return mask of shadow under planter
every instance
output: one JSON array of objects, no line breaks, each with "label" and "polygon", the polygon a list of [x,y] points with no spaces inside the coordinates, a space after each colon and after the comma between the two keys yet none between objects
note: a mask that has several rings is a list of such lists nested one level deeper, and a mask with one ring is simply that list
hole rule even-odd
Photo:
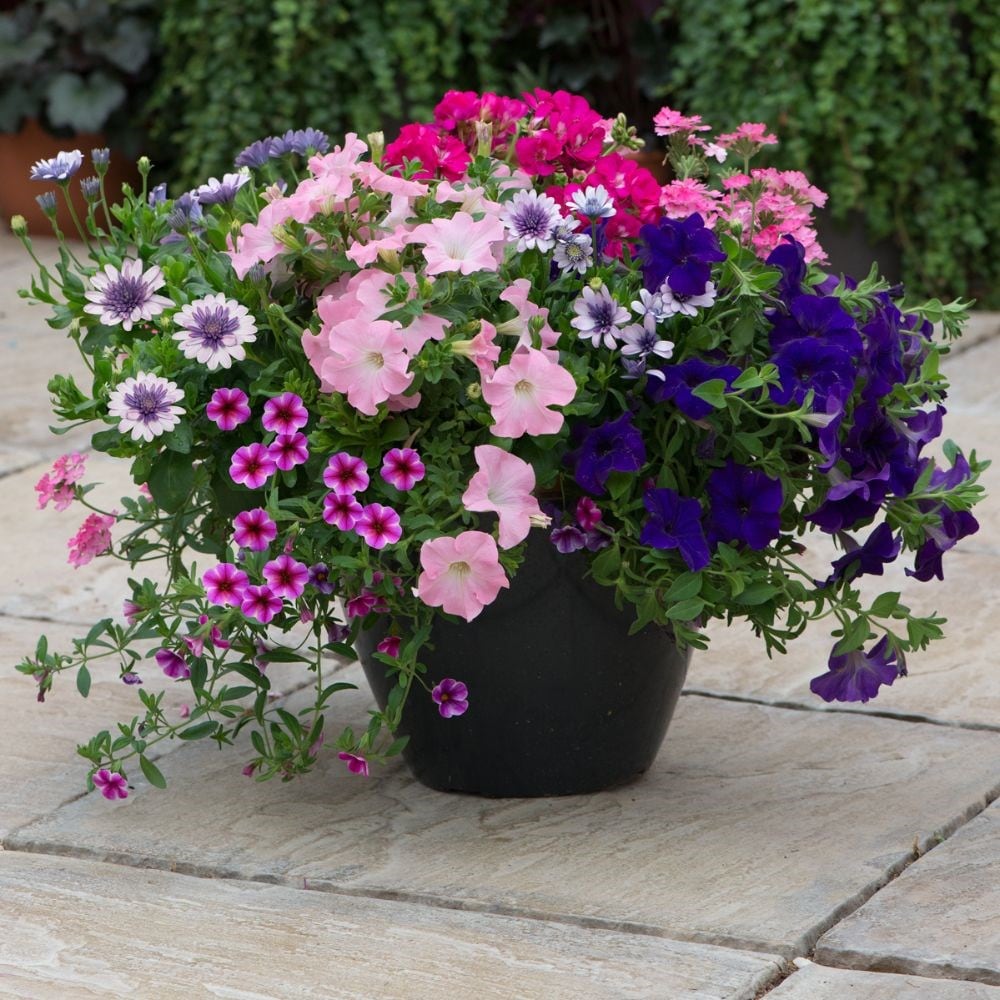
[{"label": "shadow under planter", "polygon": [[[416,686],[406,704],[399,733],[411,737],[403,755],[415,778],[431,788],[497,797],[533,797],[588,793],[626,783],[649,769],[663,740],[686,676],[691,650],[679,651],[670,632],[652,625],[629,637],[633,610],[616,610],[613,590],[584,577],[587,561],[582,553],[560,555],[542,530],[530,534],[525,562],[507,589],[471,623],[435,622],[430,647],[422,655],[432,685],[449,676],[465,682],[469,690],[469,709],[459,717],[443,719],[429,696]],[[372,653],[387,629],[383,624],[359,635],[357,647],[366,675],[381,708],[395,682]]]}]

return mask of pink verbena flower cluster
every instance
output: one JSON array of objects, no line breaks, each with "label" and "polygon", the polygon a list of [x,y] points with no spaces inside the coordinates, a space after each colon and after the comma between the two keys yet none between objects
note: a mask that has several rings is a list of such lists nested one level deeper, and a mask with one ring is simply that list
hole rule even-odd
[{"label": "pink verbena flower cluster", "polygon": [[76,496],[75,485],[82,479],[85,470],[86,456],[75,452],[62,455],[56,459],[50,471],[46,473],[39,479],[34,488],[38,495],[38,508],[43,509],[52,501],[57,511],[65,510],[72,502]]},{"label": "pink verbena flower cluster", "polygon": [[67,543],[69,550],[68,562],[78,568],[90,562],[95,557],[109,550],[112,544],[110,528],[116,523],[116,514],[103,515],[98,513],[92,513],[85,520],[78,531]]}]

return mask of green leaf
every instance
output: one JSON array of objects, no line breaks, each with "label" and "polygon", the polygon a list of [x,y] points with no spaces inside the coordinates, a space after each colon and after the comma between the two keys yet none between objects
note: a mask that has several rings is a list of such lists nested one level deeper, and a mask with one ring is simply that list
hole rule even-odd
[{"label": "green leaf", "polygon": [[599,583],[607,585],[615,583],[619,577],[621,565],[621,554],[617,544],[612,544],[600,552],[592,562],[591,568],[594,579]]},{"label": "green leaf", "polygon": [[195,740],[203,738],[212,734],[218,729],[219,723],[215,721],[209,720],[204,722],[193,725],[178,733],[179,738],[183,740]]},{"label": "green leaf", "polygon": [[887,592],[878,596],[872,604],[871,609],[871,614],[878,617],[889,617],[895,612],[899,605],[901,596],[900,592]]},{"label": "green leaf", "polygon": [[155,764],[148,759],[145,755],[140,754],[139,759],[141,770],[147,781],[156,788],[165,789],[167,785],[165,778]]},{"label": "green leaf", "polygon": [[741,604],[750,606],[757,605],[767,602],[779,592],[779,588],[765,582],[760,581],[752,583],[743,590],[738,599]]},{"label": "green leaf", "polygon": [[704,609],[704,601],[697,598],[693,598],[679,602],[666,609],[666,615],[669,619],[679,621],[690,621],[698,617]]},{"label": "green leaf", "polygon": [[710,404],[713,408],[718,409],[725,407],[725,393],[727,386],[725,381],[721,379],[711,379],[693,389],[692,394],[698,398]]},{"label": "green leaf", "polygon": [[84,698],[88,697],[91,685],[91,676],[89,670],[85,665],[81,665],[77,672],[76,681],[76,685],[79,692]]},{"label": "green leaf", "polygon": [[190,459],[181,453],[173,451],[165,451],[157,457],[153,464],[148,483],[149,488],[155,502],[160,508],[169,513],[175,513],[183,507],[191,492],[195,478],[195,469]]},{"label": "green leaf", "polygon": [[702,584],[702,572],[687,572],[682,574],[675,580],[667,591],[665,597],[666,603],[675,603],[695,597],[700,593]]}]

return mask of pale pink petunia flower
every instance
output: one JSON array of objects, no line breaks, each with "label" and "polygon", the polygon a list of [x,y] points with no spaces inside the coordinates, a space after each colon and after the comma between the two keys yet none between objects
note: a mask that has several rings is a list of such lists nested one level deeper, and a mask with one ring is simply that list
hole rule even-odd
[{"label": "pale pink petunia flower", "polygon": [[248,575],[232,563],[220,563],[206,571],[203,575],[202,580],[209,602],[218,605],[227,605],[240,606],[242,599],[242,594],[249,582]]},{"label": "pale pink petunia flower", "polygon": [[367,464],[359,457],[353,456],[346,452],[339,452],[329,458],[322,477],[325,485],[336,493],[347,495],[362,491],[368,487],[370,480],[367,470]]},{"label": "pale pink petunia flower", "polygon": [[380,472],[382,478],[401,492],[411,490],[415,484],[424,478],[426,470],[417,452],[411,448],[392,448],[385,454]]},{"label": "pale pink petunia flower", "polygon": [[493,432],[495,436],[516,438],[526,434],[533,436],[556,433],[563,425],[563,414],[549,407],[567,405],[576,395],[576,382],[571,374],[540,351],[533,349],[519,348],[512,356],[508,364],[499,368],[482,386],[483,397],[490,407],[494,420]]},{"label": "pale pink petunia flower", "polygon": [[508,587],[509,583],[500,563],[496,542],[491,535],[480,531],[466,531],[456,537],[444,536],[424,542],[420,551],[421,573],[414,593],[425,604],[471,621],[479,615],[483,608],[495,600],[501,589]]},{"label": "pale pink petunia flower", "polygon": [[102,768],[91,777],[95,787],[107,800],[124,799],[128,797],[128,786],[125,776]]},{"label": "pale pink petunia flower", "polygon": [[480,320],[480,330],[473,339],[454,341],[449,345],[453,354],[469,358],[476,366],[482,378],[486,379],[492,376],[495,370],[495,365],[500,355],[500,346],[494,341],[498,330],[494,325],[485,320]]},{"label": "pale pink petunia flower", "polygon": [[402,531],[398,513],[391,508],[382,505],[378,503],[373,503],[365,506],[354,527],[358,535],[363,538],[368,545],[376,549],[381,549],[389,544],[393,544],[401,539]]},{"label": "pale pink petunia flower", "polygon": [[232,430],[248,420],[251,414],[247,395],[242,389],[223,387],[215,390],[206,408],[206,415],[211,420],[223,431]]},{"label": "pale pink petunia flower", "polygon": [[405,341],[402,333],[395,324],[382,320],[366,323],[354,322],[341,324],[338,329],[335,343],[322,363],[321,376],[335,391],[345,394],[350,405],[365,415],[375,416],[379,404],[406,391],[413,379],[413,374],[408,371],[409,358],[405,351]]},{"label": "pale pink petunia flower", "polygon": [[324,521],[343,531],[352,530],[363,513],[363,507],[352,494],[332,492],[326,495],[323,500],[323,510],[322,514]]},{"label": "pale pink petunia flower", "polygon": [[534,470],[529,463],[493,445],[478,445],[473,451],[478,467],[462,497],[462,504],[468,511],[493,511],[499,515],[499,547],[506,549],[518,544],[526,538],[533,523],[541,524],[545,517],[533,492],[536,483]]},{"label": "pale pink petunia flower", "polygon": [[500,300],[510,304],[517,310],[517,315],[512,319],[503,321],[496,326],[496,332],[503,335],[510,335],[519,337],[519,346],[532,347],[531,321],[538,316],[544,321],[537,332],[542,348],[551,348],[557,343],[559,334],[548,325],[548,309],[537,305],[528,298],[532,288],[530,280],[523,278],[519,278],[512,282],[499,296]]},{"label": "pale pink petunia flower", "polygon": [[243,485],[252,490],[258,489],[265,484],[269,477],[275,473],[277,466],[267,446],[260,443],[255,443],[240,448],[233,454],[230,469],[230,475],[233,481]]},{"label": "pale pink petunia flower", "polygon": [[112,542],[110,530],[117,520],[115,516],[92,513],[84,521],[77,533],[66,543],[69,550],[68,562],[77,568],[88,563],[96,556],[102,554],[110,549]]},{"label": "pale pink petunia flower", "polygon": [[505,227],[496,217],[488,216],[477,222],[469,213],[460,211],[449,219],[440,218],[416,227],[411,234],[410,242],[425,244],[424,255],[427,262],[426,274],[434,275],[455,270],[466,275],[483,270],[497,272],[499,265],[493,251],[494,245],[503,243],[505,239]]},{"label": "pale pink petunia flower", "polygon": [[238,514],[234,520],[234,540],[237,546],[255,551],[264,551],[277,535],[277,528],[275,523],[263,508],[258,507]]}]

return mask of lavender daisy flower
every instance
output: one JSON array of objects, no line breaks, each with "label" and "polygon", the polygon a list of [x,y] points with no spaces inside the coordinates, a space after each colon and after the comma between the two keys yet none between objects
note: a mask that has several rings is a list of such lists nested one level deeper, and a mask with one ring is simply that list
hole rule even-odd
[{"label": "lavender daisy flower", "polygon": [[96,202],[100,194],[100,180],[96,177],[87,177],[80,180],[80,187],[85,200],[90,204]]},{"label": "lavender daisy flower", "polygon": [[641,289],[639,293],[639,300],[631,301],[631,308],[638,315],[645,318],[651,315],[656,322],[661,322],[673,315],[673,311],[666,306],[660,294],[652,293],[645,289]]},{"label": "lavender daisy flower", "polygon": [[175,200],[167,218],[167,222],[173,232],[161,241],[165,243],[172,242],[180,242],[184,234],[196,234],[202,231],[199,224],[203,222],[204,217],[201,205],[193,192],[186,192]]},{"label": "lavender daisy flower", "polygon": [[119,428],[122,433],[130,431],[133,439],[149,441],[176,426],[183,411],[181,407],[173,405],[183,398],[184,394],[174,383],[155,375],[141,372],[134,378],[128,378],[113,391],[109,400],[109,414],[120,418]]},{"label": "lavender daisy flower", "polygon": [[520,190],[505,206],[500,215],[500,220],[517,240],[517,251],[522,252],[529,249],[536,248],[544,252],[550,250],[556,241],[551,231],[562,220],[555,200],[546,195],[540,195],[535,191]]},{"label": "lavender daisy flower", "polygon": [[659,289],[657,295],[661,302],[663,310],[669,315],[678,314],[696,317],[698,308],[706,308],[714,304],[716,297],[716,288],[713,282],[709,281],[705,285],[704,291],[697,295],[682,295],[674,292],[666,282]]},{"label": "lavender daisy flower", "polygon": [[289,151],[303,156],[307,156],[316,153],[322,154],[329,150],[329,139],[325,133],[312,127],[299,130],[291,130],[285,133],[282,140],[287,144]]},{"label": "lavender daisy flower", "polygon": [[647,313],[642,324],[633,324],[623,329],[620,335],[623,345],[621,349],[622,354],[628,357],[636,357],[644,359],[650,354],[654,354],[663,359],[668,359],[672,356],[674,348],[673,342],[661,339],[656,331],[656,321],[653,313]]},{"label": "lavender daisy flower", "polygon": [[139,321],[149,321],[174,304],[169,298],[154,293],[164,284],[164,277],[160,268],[154,265],[144,271],[142,261],[137,259],[126,259],[119,270],[108,264],[91,278],[91,289],[85,293],[88,303],[84,308],[85,312],[99,317],[101,323],[107,326],[121,325],[125,331],[131,331],[133,324]]},{"label": "lavender daisy flower", "polygon": [[57,210],[57,199],[54,191],[47,191],[36,197],[36,201],[43,213],[47,216],[54,216]]},{"label": "lavender daisy flower", "polygon": [[182,329],[173,335],[185,357],[206,365],[210,371],[220,367],[228,369],[234,360],[243,360],[245,356],[244,344],[254,342],[256,338],[256,323],[246,307],[218,292],[184,306],[175,317],[175,321]]},{"label": "lavender daisy flower", "polygon": [[250,180],[250,171],[248,167],[242,167],[238,172],[225,174],[222,180],[212,177],[204,184],[200,185],[193,193],[202,206],[208,206],[218,204],[228,204],[233,201],[239,189]]},{"label": "lavender daisy flower", "polygon": [[556,241],[556,246],[553,255],[553,260],[562,271],[575,271],[580,274],[584,274],[593,263],[592,241],[590,236],[582,234],[572,235],[568,239]]},{"label": "lavender daisy flower", "polygon": [[62,151],[52,158],[37,161],[30,170],[30,179],[37,181],[49,181],[59,183],[65,183],[77,172],[82,164],[82,153],[79,149],[71,151]]},{"label": "lavender daisy flower", "polygon": [[273,137],[266,137],[251,144],[241,151],[233,163],[238,168],[242,167],[259,168],[265,164],[275,155],[272,151],[277,140]]},{"label": "lavender daisy flower", "polygon": [[574,193],[571,197],[571,204],[583,215],[590,219],[609,218],[617,214],[611,197],[603,185],[589,186]]},{"label": "lavender daisy flower", "polygon": [[109,165],[110,159],[110,150],[106,147],[96,148],[91,150],[91,160],[95,168],[99,174],[103,173]]},{"label": "lavender daisy flower", "polygon": [[617,345],[618,328],[630,319],[629,312],[613,298],[607,288],[602,285],[600,289],[596,290],[589,286],[584,288],[582,294],[574,303],[574,311],[578,314],[571,322],[571,326],[579,331],[578,335],[580,339],[589,339],[593,347],[598,347],[603,342],[607,348],[612,349]]}]

